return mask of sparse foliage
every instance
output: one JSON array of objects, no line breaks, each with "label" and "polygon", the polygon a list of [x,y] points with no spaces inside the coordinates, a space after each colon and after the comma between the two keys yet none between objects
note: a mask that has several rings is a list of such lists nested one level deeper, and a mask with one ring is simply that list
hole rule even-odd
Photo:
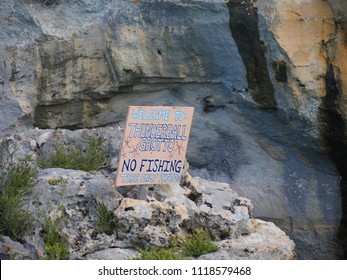
[{"label": "sparse foliage", "polygon": [[186,240],[182,243],[181,247],[185,255],[195,257],[206,254],[208,253],[217,251],[220,248],[214,244],[208,234],[205,230],[196,230],[192,237]]},{"label": "sparse foliage", "polygon": [[33,228],[33,218],[31,212],[24,208],[26,205],[25,196],[29,195],[34,184],[37,173],[32,161],[31,157],[28,156],[23,159],[15,157],[16,148],[11,150],[8,143],[3,142],[0,146],[0,234],[8,236],[14,240],[18,241],[22,240],[25,235],[30,233]]},{"label": "sparse foliage", "polygon": [[52,179],[48,179],[48,183],[51,185],[57,185],[63,181],[63,179],[61,178],[56,179],[54,178],[50,178]]},{"label": "sparse foliage", "polygon": [[106,206],[101,202],[96,202],[97,208],[97,213],[98,217],[96,223],[97,230],[106,234],[110,235],[114,233],[116,229],[115,217],[114,216],[112,212],[108,210]]},{"label": "sparse foliage", "polygon": [[214,244],[206,231],[202,229],[203,230],[196,230],[192,236],[187,238],[175,238],[171,240],[170,245],[171,247],[167,249],[154,247],[143,249],[138,249],[141,254],[136,260],[179,260],[186,259],[190,257],[197,257],[209,253],[217,251],[220,248]]},{"label": "sparse foliage", "polygon": [[134,258],[134,260],[181,260],[186,259],[186,258],[177,252],[175,248],[169,248],[167,249],[155,247],[151,247],[150,250],[148,247],[144,249],[138,248],[140,249],[138,249],[141,254],[138,258]]},{"label": "sparse foliage", "polygon": [[58,167],[68,169],[83,170],[88,172],[107,166],[108,160],[105,154],[106,149],[102,146],[102,142],[95,137],[89,137],[85,136],[83,143],[84,149],[79,148],[74,145],[68,145],[66,146],[62,143],[58,143],[56,149],[50,155],[48,159],[41,157],[38,160],[38,165],[43,168],[49,168]]},{"label": "sparse foliage", "polygon": [[44,221],[43,230],[44,234],[43,235],[45,245],[44,247],[47,254],[47,259],[54,260],[64,260],[69,259],[69,247],[68,243],[67,238],[60,230],[62,219],[60,218],[53,219],[47,216]]}]

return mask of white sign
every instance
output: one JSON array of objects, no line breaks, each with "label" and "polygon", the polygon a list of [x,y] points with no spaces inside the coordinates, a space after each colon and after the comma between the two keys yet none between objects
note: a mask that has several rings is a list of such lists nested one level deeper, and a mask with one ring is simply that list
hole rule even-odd
[{"label": "white sign", "polygon": [[173,107],[147,106],[143,107],[139,106],[130,106],[129,108],[122,147],[119,157],[119,165],[115,186],[147,184],[154,184],[179,182],[184,164],[189,135],[191,126],[194,109],[193,107]]}]

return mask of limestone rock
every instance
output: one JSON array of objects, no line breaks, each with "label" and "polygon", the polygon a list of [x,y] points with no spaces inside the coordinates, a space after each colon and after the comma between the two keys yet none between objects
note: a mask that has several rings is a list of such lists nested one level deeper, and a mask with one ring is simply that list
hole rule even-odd
[{"label": "limestone rock", "polygon": [[96,253],[86,255],[86,259],[91,260],[129,260],[135,258],[139,256],[139,252],[137,250],[131,249],[111,248],[103,250],[99,251],[94,252]]},{"label": "limestone rock", "polygon": [[[81,171],[56,168],[42,170],[39,174],[37,182],[33,189],[33,196],[30,200],[30,210],[35,213],[39,212],[50,217],[54,220],[62,216],[69,222],[64,226],[63,231],[68,237],[72,250],[77,253],[78,258],[88,253],[92,253],[100,248],[106,248],[114,243],[114,237],[100,234],[95,236],[96,229],[97,211],[96,202],[103,202],[110,212],[119,206],[122,196],[112,186],[113,181],[100,174],[94,174]],[[59,181],[55,184],[50,183],[52,179]]]},{"label": "limestone rock", "polygon": [[220,248],[218,251],[201,256],[198,259],[208,260],[206,259],[226,259],[224,260],[233,259],[243,260],[248,259],[259,260],[266,259],[285,260],[296,259],[296,255],[294,251],[295,246],[293,242],[288,240],[285,234],[272,223],[262,221],[257,219],[253,220],[254,226],[254,231],[247,235],[243,235],[238,238],[234,239],[225,240],[217,243]]},{"label": "limestone rock", "polygon": [[115,216],[117,221],[117,229],[118,237],[129,243],[129,245],[134,244],[138,246],[145,247],[155,246],[160,247],[168,247],[169,243],[168,243],[171,235],[180,231],[179,225],[183,222],[182,216],[180,214],[173,205],[172,207],[156,201],[149,202],[138,200],[125,198],[115,212]]},{"label": "limestone rock", "polygon": [[[238,258],[240,255],[223,243],[244,241],[240,248],[246,243],[252,244],[261,240],[264,246],[258,248],[258,252],[249,258],[291,258],[285,250],[294,251],[294,244],[284,233],[274,226],[260,226],[270,224],[253,219],[252,213],[253,206],[249,200],[238,195],[229,184],[213,182],[196,177],[192,178],[187,171],[190,165],[186,164],[181,184],[158,185],[150,186],[145,200],[138,200],[133,197],[136,186],[129,188],[114,188],[113,184],[115,177],[114,170],[110,167],[91,172],[59,168],[38,169],[38,175],[30,196],[26,197],[27,208],[36,216],[34,234],[25,237],[22,245],[5,237],[1,238],[3,251],[0,252],[2,258],[26,259],[31,258],[46,258],[43,234],[43,219],[48,217],[54,220],[60,220],[59,230],[67,237],[70,253],[70,259],[125,259],[137,256],[135,249],[139,247],[168,247],[171,239],[175,236],[188,236],[197,229],[206,229],[214,239],[220,240],[223,251],[221,259],[225,253],[231,258]],[[78,144],[87,133],[105,137],[109,141],[115,141],[113,134],[116,130],[107,128],[86,131],[82,130],[71,131],[65,130],[44,130],[36,129],[17,135],[8,136],[5,140],[9,142],[19,158],[30,151],[33,155],[33,165],[37,156],[45,148],[48,155],[57,141],[67,144]],[[101,203],[105,206],[115,225],[115,231],[108,234],[101,232],[97,225],[100,214],[97,206]],[[277,247],[275,243],[277,238],[279,242]],[[115,152],[111,148],[110,155]]]},{"label": "limestone rock", "polygon": [[198,210],[190,219],[187,223],[187,227],[193,231],[197,228],[207,227],[214,239],[236,238],[241,235],[248,234],[253,231],[253,225],[251,221],[251,213],[253,206],[249,200],[241,197],[231,190],[230,185],[216,182],[209,182],[200,178],[193,178],[189,187],[193,189],[193,193],[196,195],[195,202],[197,204]]},{"label": "limestone rock", "polygon": [[9,237],[5,236],[0,236],[0,259],[3,260],[16,260],[37,259],[38,256],[34,247],[28,244],[24,245],[18,242],[11,240]]},{"label": "limestone rock", "polygon": [[[258,253],[249,257],[253,258],[268,259],[274,258],[289,259],[295,258],[294,250],[295,246],[293,242],[289,240],[287,236],[273,224],[253,219],[251,215],[252,205],[249,200],[238,196],[235,192],[231,190],[229,185],[215,182],[211,182],[198,178],[193,178],[187,188],[176,185],[161,185],[153,187],[149,192],[148,201],[142,201],[124,198],[120,206],[115,212],[117,219],[118,231],[120,239],[125,239],[127,243],[137,244],[141,246],[153,246],[166,247],[171,236],[178,234],[184,235],[186,231],[193,231],[200,228],[205,228],[215,238],[224,240],[219,244],[227,244],[231,242],[240,243],[239,247],[257,244]],[[238,252],[245,248],[234,250],[232,246],[222,245],[222,251],[218,253],[207,255],[206,258],[241,258]]]}]

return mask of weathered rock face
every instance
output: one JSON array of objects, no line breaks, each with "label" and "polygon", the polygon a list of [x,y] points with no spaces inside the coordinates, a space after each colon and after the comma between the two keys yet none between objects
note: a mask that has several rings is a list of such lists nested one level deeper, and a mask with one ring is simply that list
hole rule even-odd
[{"label": "weathered rock face", "polygon": [[[229,17],[223,1],[180,3],[176,1],[145,1],[141,2],[127,1],[55,1],[54,5],[42,5],[39,1],[27,0],[16,4],[5,2],[1,15],[4,20],[2,36],[3,53],[7,68],[0,72],[5,75],[1,80],[9,98],[15,99],[12,106],[16,106],[18,112],[12,112],[13,120],[3,124],[2,129],[17,125],[19,117],[28,117],[31,122],[40,127],[79,127],[103,125],[107,123],[123,120],[126,106],[137,100],[151,104],[156,100],[160,103],[169,102],[170,97],[147,97],[149,92],[181,95],[176,87],[183,84],[198,83],[217,84],[224,81],[240,90],[246,88],[244,68],[230,34],[228,24]],[[213,37],[213,49],[204,47],[210,43]],[[224,61],[233,61],[233,67],[229,67]],[[129,93],[137,93],[136,99],[129,97]]]},{"label": "weathered rock face", "polygon": [[[295,258],[291,249],[286,246],[286,235],[271,223],[268,223],[260,220],[256,220],[255,227],[256,227],[256,231],[243,238],[222,241],[217,243],[220,249],[216,252],[201,256],[197,259],[211,259],[209,260],[224,259],[226,260],[235,259],[243,260],[248,259],[252,259],[257,260],[266,258],[269,254],[275,260],[291,259]],[[271,234],[264,239],[262,232],[271,232]],[[276,248],[281,247],[280,251]],[[266,244],[264,248],[262,244]]]},{"label": "weathered rock face", "polygon": [[231,183],[237,192],[251,199],[255,206],[254,215],[272,220],[288,230],[298,245],[298,258],[338,258],[340,247],[334,236],[336,226],[346,218],[345,186],[340,193],[340,176],[345,174],[346,140],[345,124],[347,119],[346,100],[346,3],[342,0],[305,0],[287,1],[263,0],[157,1],[153,0],[131,1],[54,0],[50,1],[26,0],[16,2],[4,0],[0,12],[0,55],[4,61],[0,66],[0,86],[1,90],[0,130],[26,129],[34,125],[43,128],[75,128],[101,126],[117,122],[122,127],[128,105],[156,105],[195,106],[195,112],[187,156],[193,175],[216,181]]},{"label": "weathered rock face", "polygon": [[[93,20],[84,17],[88,6],[72,5],[78,18],[68,24],[76,26],[71,31],[60,15],[70,7],[70,3],[61,2],[58,6],[46,9],[44,14],[41,13],[42,6],[28,5],[28,10],[35,21],[41,23],[44,34],[34,43],[35,55],[35,71],[37,76],[38,104],[33,112],[35,125],[42,127],[78,127],[102,125],[123,120],[127,105],[137,102],[155,103],[172,102],[170,97],[163,96],[150,98],[148,93],[165,91],[165,95],[171,95],[177,85],[194,83],[209,83],[216,84],[226,79],[238,87],[245,87],[241,61],[235,61],[232,52],[224,50],[234,48],[228,27],[225,23],[229,18],[222,2],[185,4],[174,1],[163,1],[159,3],[152,1],[139,2],[123,1],[114,1],[112,6],[101,0],[95,7]],[[214,37],[213,49],[204,47]],[[235,67],[230,68],[224,61],[234,61]],[[215,34],[214,30],[220,30],[219,35]],[[128,93],[137,94],[136,98]]]},{"label": "weathered rock face", "polygon": [[[345,41],[346,32],[345,25],[346,6],[344,1],[294,1],[287,3],[280,1],[258,1],[257,5],[262,22],[265,26],[262,33],[264,39],[268,44],[268,53],[274,67],[275,77],[282,86],[276,88],[276,92],[284,96],[286,100],[292,100],[298,114],[314,125],[305,131],[315,138],[319,135],[323,149],[328,152],[342,177],[340,184],[342,199],[342,228],[345,228],[346,214],[346,194],[345,177],[346,171],[345,167],[346,143],[345,125],[346,119],[346,100],[345,96],[346,90],[346,67],[343,62],[347,52]],[[285,79],[281,80],[281,70],[285,75]],[[266,34],[271,30],[271,38]]]},{"label": "weathered rock face", "polygon": [[269,75],[269,72],[265,55],[265,48],[260,38],[258,19],[258,11],[253,1],[247,1],[231,0],[227,2],[230,15],[230,28],[234,39],[246,68],[247,74],[248,89],[254,101],[265,108],[277,108],[277,102],[274,95],[275,91]]},{"label": "weathered rock face", "polygon": [[[280,72],[281,62],[283,69],[287,76],[285,85],[290,86],[290,97],[294,100],[296,108],[301,115],[309,119],[313,123],[317,123],[318,119],[317,117],[320,103],[322,98],[326,95],[325,84],[325,77],[329,63],[333,64],[339,72],[341,84],[341,91],[346,93],[344,77],[345,67],[341,62],[346,54],[347,50],[343,39],[344,33],[340,25],[336,24],[336,20],[331,6],[325,1],[295,1],[290,3],[286,3],[282,1],[258,1],[258,9],[263,21],[265,21],[266,27],[271,32],[274,37],[275,41],[269,41],[269,45],[277,44],[279,48],[275,52],[269,51],[275,67],[275,71]],[[344,104],[342,99],[340,104]]]}]

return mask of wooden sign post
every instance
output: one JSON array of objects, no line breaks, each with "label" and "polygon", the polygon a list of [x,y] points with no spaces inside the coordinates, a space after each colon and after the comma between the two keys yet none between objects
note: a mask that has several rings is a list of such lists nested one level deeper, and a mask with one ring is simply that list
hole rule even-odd
[{"label": "wooden sign post", "polygon": [[130,106],[128,113],[123,142],[119,157],[118,171],[115,184],[117,186],[132,185],[163,184],[180,182],[181,172],[183,168],[194,109],[193,107],[184,107]]}]

